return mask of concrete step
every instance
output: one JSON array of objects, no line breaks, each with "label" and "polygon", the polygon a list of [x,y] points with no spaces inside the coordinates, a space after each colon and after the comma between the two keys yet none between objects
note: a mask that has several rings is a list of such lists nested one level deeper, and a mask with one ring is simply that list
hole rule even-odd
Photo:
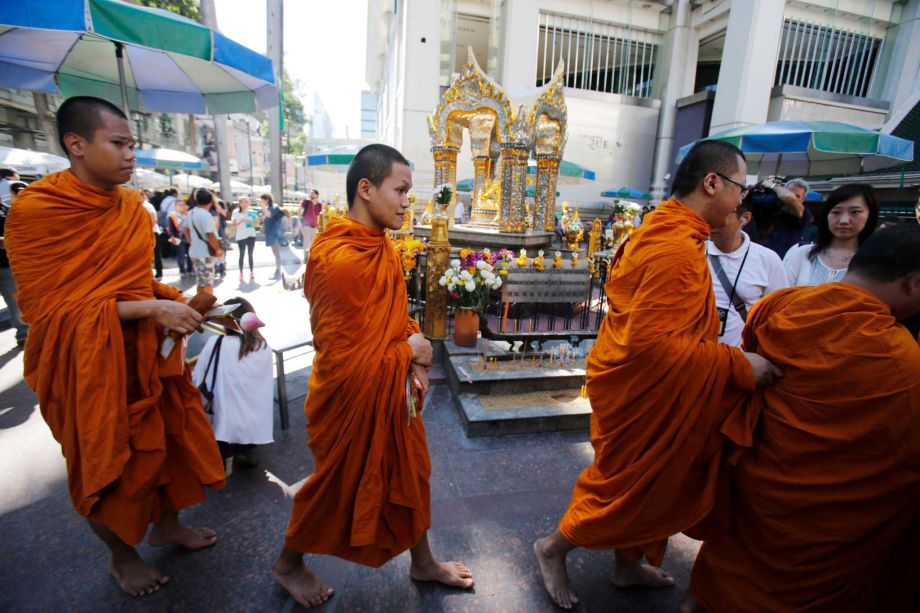
[{"label": "concrete step", "polygon": [[588,399],[580,397],[580,388],[496,395],[462,394],[454,398],[468,437],[472,438],[490,436],[585,429],[589,428],[591,409]]}]

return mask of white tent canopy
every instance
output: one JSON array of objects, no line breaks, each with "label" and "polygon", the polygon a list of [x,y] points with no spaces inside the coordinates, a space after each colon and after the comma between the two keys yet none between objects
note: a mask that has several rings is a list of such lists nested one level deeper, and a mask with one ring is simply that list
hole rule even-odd
[{"label": "white tent canopy", "polygon": [[182,173],[178,173],[170,177],[170,184],[182,190],[187,191],[200,188],[210,188],[212,183],[209,179],[199,176]]},{"label": "white tent canopy", "polygon": [[135,183],[138,188],[143,189],[160,190],[169,186],[169,177],[160,173],[146,169],[139,168],[134,171],[134,175],[132,179],[128,184],[133,187]]},{"label": "white tent canopy", "polygon": [[14,168],[20,175],[35,176],[43,176],[69,168],[71,162],[66,158],[43,152],[0,146],[0,166]]},{"label": "white tent canopy", "polygon": [[[253,190],[249,184],[236,180],[231,180],[230,185],[231,192],[233,196],[244,195],[249,195],[253,193]],[[221,188],[219,181],[209,184],[209,188],[219,192]]]}]

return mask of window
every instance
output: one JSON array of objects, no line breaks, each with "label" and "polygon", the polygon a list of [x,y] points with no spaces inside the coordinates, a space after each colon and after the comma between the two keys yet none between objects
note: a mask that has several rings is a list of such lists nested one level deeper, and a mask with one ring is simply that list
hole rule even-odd
[{"label": "window", "polygon": [[874,79],[879,55],[885,40],[867,35],[791,19],[785,19],[775,78],[775,85],[785,84],[803,87],[849,96],[866,97]]},{"label": "window", "polygon": [[540,16],[536,86],[549,82],[559,61],[564,61],[566,87],[578,89],[643,97],[651,96],[654,73],[661,37],[659,32],[543,11]]}]

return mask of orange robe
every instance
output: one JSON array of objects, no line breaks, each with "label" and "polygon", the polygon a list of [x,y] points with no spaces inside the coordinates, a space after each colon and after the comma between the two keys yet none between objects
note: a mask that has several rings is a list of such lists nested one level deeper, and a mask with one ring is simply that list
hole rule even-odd
[{"label": "orange robe", "polygon": [[622,247],[605,287],[610,307],[587,363],[587,391],[592,407],[591,438],[595,453],[594,463],[578,477],[569,508],[562,519],[559,530],[572,544],[591,548],[618,549],[634,558],[645,555],[655,565],[661,564],[668,537],[691,527],[706,515],[714,503],[722,437],[717,433],[726,413],[721,403],[754,388],[753,372],[739,349],[718,343],[719,322],[704,249],[711,227],[698,215],[674,199],[663,202]]},{"label": "orange robe", "polygon": [[296,495],[285,546],[296,551],[333,555],[376,568],[417,543],[430,524],[429,459],[422,418],[408,418],[406,385],[412,353],[406,338],[420,329],[407,315],[407,295],[399,258],[386,235],[345,217],[334,219],[312,245],[303,289],[310,305],[315,355],[305,406],[309,444],[315,458],[315,471]]},{"label": "orange robe", "polygon": [[[893,611],[918,609],[882,600],[899,597],[887,582],[909,579],[899,546],[916,539],[920,515],[920,348],[905,328],[897,324],[888,306],[867,290],[845,283],[830,283],[814,287],[786,289],[766,297],[751,311],[744,333],[744,345],[773,361],[786,375],[776,384],[758,391],[731,416],[722,430],[739,447],[734,454],[730,520],[704,543],[692,572],[691,591],[708,611]],[[911,587],[916,590],[919,578],[915,573]]]},{"label": "orange robe", "polygon": [[78,513],[108,527],[126,543],[137,544],[164,510],[178,510],[204,500],[203,484],[224,485],[223,463],[188,369],[180,376],[161,378],[158,369],[158,325],[151,319],[122,322],[117,313],[116,302],[158,298],[179,299],[180,291],[152,280],[150,262],[154,239],[140,193],[121,188],[109,193],[82,183],[68,170],[44,178],[22,191],[7,219],[5,242],[18,288],[18,300],[23,319],[30,324],[24,359],[24,379],[37,395],[43,416],[66,457],[70,495]]}]

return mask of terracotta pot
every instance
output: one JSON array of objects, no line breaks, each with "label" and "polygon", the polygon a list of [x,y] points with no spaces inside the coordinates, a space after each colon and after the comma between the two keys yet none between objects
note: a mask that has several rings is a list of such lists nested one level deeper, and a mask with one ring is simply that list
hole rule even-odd
[{"label": "terracotta pot", "polygon": [[454,342],[457,346],[464,347],[471,347],[476,345],[479,328],[479,313],[475,311],[467,309],[460,309],[455,312],[454,321]]}]

